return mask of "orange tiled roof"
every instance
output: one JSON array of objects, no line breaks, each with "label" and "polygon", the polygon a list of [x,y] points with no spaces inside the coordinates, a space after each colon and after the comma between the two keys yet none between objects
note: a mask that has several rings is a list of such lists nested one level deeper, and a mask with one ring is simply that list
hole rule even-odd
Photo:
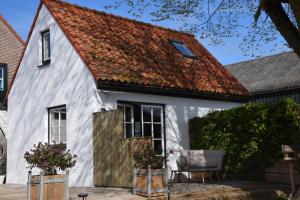
[{"label": "orange tiled roof", "polygon": [[[239,96],[249,96],[248,91],[201,45],[193,35],[149,24],[128,19],[57,0],[42,0],[80,56],[92,73],[96,81],[108,81],[119,83],[133,84],[143,86],[152,86],[166,89],[170,88],[175,89],[179,89],[187,91]],[[197,58],[195,59],[185,57],[175,49],[175,48],[168,40],[175,40],[184,42]]]}]

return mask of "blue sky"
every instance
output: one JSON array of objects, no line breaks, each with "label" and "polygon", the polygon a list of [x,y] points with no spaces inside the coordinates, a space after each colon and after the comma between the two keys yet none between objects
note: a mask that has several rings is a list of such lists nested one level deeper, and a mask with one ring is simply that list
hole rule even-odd
[{"label": "blue sky", "polygon": [[[37,9],[40,0],[0,0],[0,13],[10,24],[25,41]],[[251,59],[255,59],[250,55],[245,55],[239,47],[240,42],[242,38],[229,38],[224,41],[224,44],[215,46],[216,45],[211,45],[208,39],[198,39],[221,63],[225,65]],[[96,9],[131,18],[135,18],[133,16],[127,13],[127,8],[121,7],[115,10],[111,10],[107,11],[104,7],[110,0],[105,1],[101,0],[68,0],[69,2],[74,3]],[[284,43],[280,35],[278,34],[279,45],[275,48],[270,45],[266,45],[261,48],[262,52],[257,54],[259,56],[263,56],[275,54],[288,50],[284,47]],[[137,19],[139,20],[175,29],[179,29],[179,25],[175,22],[166,21],[160,22],[155,22],[151,21],[150,17],[146,14],[147,15]],[[253,20],[249,16],[249,19],[244,20]]]}]

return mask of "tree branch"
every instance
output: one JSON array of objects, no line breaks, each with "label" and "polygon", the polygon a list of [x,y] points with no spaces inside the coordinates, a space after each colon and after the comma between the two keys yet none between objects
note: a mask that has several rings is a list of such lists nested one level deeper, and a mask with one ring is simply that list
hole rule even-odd
[{"label": "tree branch", "polygon": [[290,6],[293,13],[296,19],[297,24],[298,28],[299,35],[300,33],[300,1],[298,0],[290,0]]},{"label": "tree branch", "polygon": [[296,54],[300,57],[300,37],[297,29],[291,21],[287,15],[284,9],[281,4],[282,3],[277,3],[265,2],[263,6],[264,11],[265,11],[272,21],[273,23],[284,38],[287,42],[289,46],[293,49]]}]

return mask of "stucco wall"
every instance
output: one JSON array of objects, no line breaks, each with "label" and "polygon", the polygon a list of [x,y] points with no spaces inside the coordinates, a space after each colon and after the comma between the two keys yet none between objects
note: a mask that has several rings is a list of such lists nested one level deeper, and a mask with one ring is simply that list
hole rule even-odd
[{"label": "stucco wall", "polygon": [[7,136],[8,132],[7,131],[7,116],[8,114],[6,110],[0,110],[0,126],[5,135]]},{"label": "stucco wall", "polygon": [[[0,148],[4,147],[3,148],[4,152],[2,151],[2,148],[0,151],[0,176],[6,173],[6,165],[7,159],[6,152],[7,142],[6,138],[7,130],[7,111],[5,110],[0,110],[0,126],[3,132],[4,133],[0,132]],[[2,152],[5,155],[3,156]],[[0,184],[2,184],[1,182],[0,180]]]},{"label": "stucco wall", "polygon": [[[71,175],[70,179],[71,186],[77,185],[92,186],[93,165],[92,160],[92,114],[97,106],[98,97],[94,79],[90,72],[79,57],[53,18],[45,7],[42,7],[30,40],[16,78],[8,98],[8,116],[9,120],[8,129],[8,162],[7,183],[26,183],[27,170],[25,161],[23,157],[24,153],[32,148],[35,143],[48,141],[48,115],[47,108],[50,107],[66,104],[67,110],[67,147],[78,156],[76,165],[71,171]],[[51,64],[43,67],[38,67],[41,63],[40,57],[41,49],[41,41],[40,31],[47,29],[50,28],[51,40]]]}]

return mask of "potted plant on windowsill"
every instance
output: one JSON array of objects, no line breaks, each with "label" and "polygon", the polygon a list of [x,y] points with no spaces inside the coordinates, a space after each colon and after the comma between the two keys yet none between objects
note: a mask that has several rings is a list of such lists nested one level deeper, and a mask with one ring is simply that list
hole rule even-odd
[{"label": "potted plant on windowsill", "polygon": [[154,151],[151,147],[147,146],[144,151],[136,152],[134,154],[135,166],[133,174],[133,193],[140,195],[149,197],[154,196],[167,195],[168,191],[167,184],[168,177],[167,176],[167,171],[164,167],[167,160],[167,156],[158,155],[158,153]]},{"label": "potted plant on windowsill", "polygon": [[62,200],[68,198],[68,172],[64,174],[58,174],[58,171],[64,171],[75,166],[76,160],[75,162],[76,155],[72,155],[68,149],[66,152],[66,148],[65,144],[57,144],[39,143],[38,145],[34,145],[34,148],[29,151],[31,152],[25,152],[24,157],[28,164],[29,169],[37,168],[41,169],[41,174],[32,176],[30,170],[28,177],[28,199],[33,200],[39,200],[41,195],[43,199],[49,199]]}]

